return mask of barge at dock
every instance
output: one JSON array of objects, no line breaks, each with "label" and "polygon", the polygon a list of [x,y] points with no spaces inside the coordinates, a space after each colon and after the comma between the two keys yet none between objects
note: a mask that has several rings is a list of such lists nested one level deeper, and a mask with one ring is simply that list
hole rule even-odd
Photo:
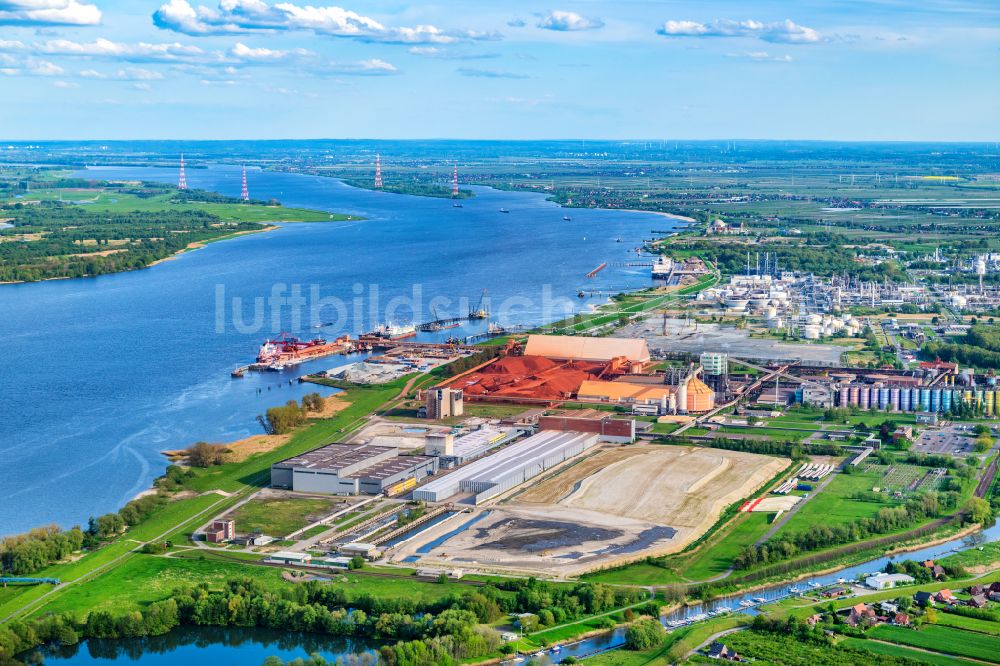
[{"label": "barge at dock", "polygon": [[260,347],[254,363],[236,368],[230,375],[235,378],[241,378],[249,370],[279,370],[308,361],[335,354],[345,354],[365,349],[364,345],[351,340],[350,336],[345,334],[330,342],[320,337],[305,341],[283,333],[279,338],[266,340]]}]

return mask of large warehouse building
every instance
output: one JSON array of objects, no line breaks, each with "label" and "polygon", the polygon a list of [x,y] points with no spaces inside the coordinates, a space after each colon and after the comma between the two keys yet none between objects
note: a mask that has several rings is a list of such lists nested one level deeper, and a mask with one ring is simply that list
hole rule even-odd
[{"label": "large warehouse building", "polygon": [[420,480],[437,471],[437,458],[415,455],[400,456],[398,448],[367,445],[331,444],[301,455],[273,464],[271,468],[271,487],[284,488],[304,492],[314,492],[343,495],[393,493],[393,488],[408,482],[412,485],[411,479]]},{"label": "large warehouse building", "polygon": [[639,364],[649,363],[651,357],[645,340],[641,338],[627,338],[572,336],[529,335],[524,354],[528,356],[540,356],[557,359],[599,362],[608,362],[620,357]]},{"label": "large warehouse building", "polygon": [[518,443],[512,444],[492,455],[475,461],[419,488],[413,494],[414,500],[443,501],[461,492],[473,493],[477,504],[515,487],[545,470],[581,453],[597,443],[599,435],[588,433],[543,431]]}]

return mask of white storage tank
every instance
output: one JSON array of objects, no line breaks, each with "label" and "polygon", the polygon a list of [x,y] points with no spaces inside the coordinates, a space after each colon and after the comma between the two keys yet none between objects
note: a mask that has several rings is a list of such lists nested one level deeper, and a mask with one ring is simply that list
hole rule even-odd
[{"label": "white storage tank", "polygon": [[815,324],[807,324],[803,329],[803,337],[806,339],[819,339],[821,330],[819,325]]}]

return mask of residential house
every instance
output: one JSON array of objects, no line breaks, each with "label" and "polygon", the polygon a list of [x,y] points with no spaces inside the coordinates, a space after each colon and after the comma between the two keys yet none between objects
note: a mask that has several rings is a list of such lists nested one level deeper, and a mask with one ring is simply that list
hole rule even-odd
[{"label": "residential house", "polygon": [[721,659],[731,661],[741,661],[740,657],[735,651],[731,651],[727,646],[720,642],[716,641],[711,644],[708,651],[708,657],[715,659]]},{"label": "residential house", "polygon": [[826,589],[822,592],[822,596],[826,598],[836,598],[847,594],[848,590],[843,587],[834,587]]},{"label": "residential house", "polygon": [[848,625],[853,627],[862,626],[871,626],[878,623],[879,618],[875,610],[862,603],[859,603],[851,608],[848,616],[845,621]]},{"label": "residential house", "polygon": [[935,606],[935,596],[932,592],[919,591],[914,596],[914,600],[918,605],[925,606]]},{"label": "residential house", "polygon": [[966,605],[975,608],[983,608],[987,606],[987,600],[985,596],[981,594],[977,594],[970,597],[970,599],[966,603]]},{"label": "residential house", "polygon": [[879,609],[887,615],[891,615],[900,612],[897,605],[887,601],[884,601],[879,604]]},{"label": "residential house", "polygon": [[989,589],[985,586],[980,584],[976,584],[971,586],[966,590],[969,595],[975,596],[980,595],[985,595]]},{"label": "residential house", "polygon": [[958,601],[950,589],[943,589],[935,594],[934,598],[936,602],[942,603],[946,603],[952,605]]},{"label": "residential house", "polygon": [[893,618],[892,623],[897,626],[911,626],[911,620],[909,615],[905,613],[896,613]]},{"label": "residential house", "polygon": [[936,563],[932,560],[928,560],[921,563],[921,565],[928,569],[931,573],[934,579],[938,579],[942,578],[945,574],[944,568]]}]

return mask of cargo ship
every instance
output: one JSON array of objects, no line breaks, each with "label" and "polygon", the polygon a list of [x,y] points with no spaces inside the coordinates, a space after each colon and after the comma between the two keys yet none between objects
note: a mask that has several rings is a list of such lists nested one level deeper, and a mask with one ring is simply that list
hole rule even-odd
[{"label": "cargo ship", "polygon": [[416,328],[413,324],[403,325],[395,325],[390,323],[380,325],[373,330],[373,335],[383,338],[394,341],[410,338],[416,336]]},{"label": "cargo ship", "polygon": [[256,360],[257,364],[271,368],[278,368],[333,354],[351,352],[355,346],[348,335],[344,335],[331,342],[319,337],[306,341],[300,340],[299,338],[283,334],[279,338],[272,340],[267,340],[260,346]]}]

